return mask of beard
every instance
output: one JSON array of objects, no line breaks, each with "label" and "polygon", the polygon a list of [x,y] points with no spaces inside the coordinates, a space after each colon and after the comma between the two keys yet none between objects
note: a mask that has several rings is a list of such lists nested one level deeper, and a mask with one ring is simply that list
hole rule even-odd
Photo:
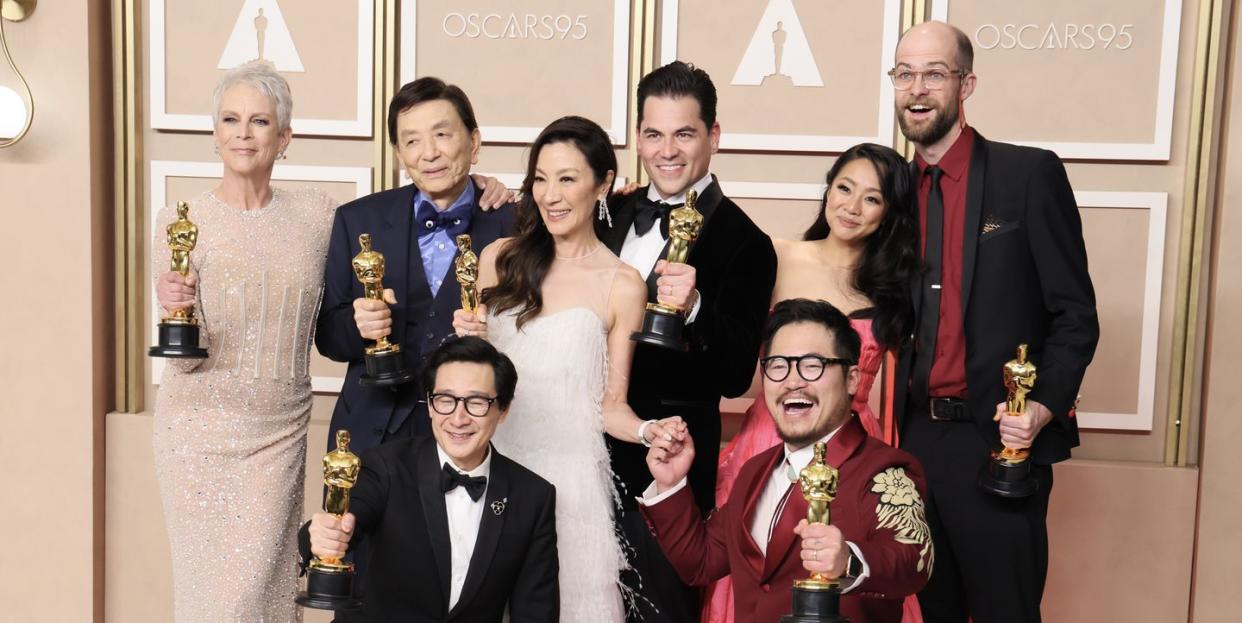
[{"label": "beard", "polygon": [[805,447],[819,440],[845,423],[851,416],[850,403],[846,402],[843,409],[838,413],[814,426],[804,431],[789,430],[783,426],[781,420],[777,418],[773,418],[777,430],[778,436],[784,443],[796,448]]},{"label": "beard", "polygon": [[898,113],[898,122],[903,136],[908,140],[918,145],[928,145],[936,143],[947,135],[960,118],[960,109],[956,99],[952,99],[944,110],[933,105],[934,114],[930,122],[924,126],[916,128],[908,125],[905,115]]}]

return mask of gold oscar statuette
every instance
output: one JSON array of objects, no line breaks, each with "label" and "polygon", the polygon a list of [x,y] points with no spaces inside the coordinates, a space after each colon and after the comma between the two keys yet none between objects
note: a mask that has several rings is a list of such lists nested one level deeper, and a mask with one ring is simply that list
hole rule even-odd
[{"label": "gold oscar statuette", "polygon": [[[684,308],[657,302],[647,303],[642,328],[630,336],[632,340],[671,349],[685,351],[689,349],[684,337]],[[665,260],[670,264],[686,262],[692,244],[701,232],[704,222],[704,215],[695,208],[699,194],[692,190],[687,193],[685,205],[671,211],[668,216],[669,247]]]},{"label": "gold oscar statuette", "polygon": [[[316,556],[307,567],[307,589],[296,598],[297,603],[307,607],[329,610],[345,610],[356,609],[361,603],[352,596],[354,565],[336,558],[320,558]],[[349,450],[350,433],[342,428],[336,432],[336,448],[323,457],[323,469],[326,492],[323,510],[339,518],[349,512],[351,490],[356,484],[361,468],[361,462],[358,456]]]},{"label": "gold oscar statuette", "polygon": [[[807,517],[808,524],[818,524],[830,525],[830,505],[836,495],[839,478],[839,470],[825,463],[826,443],[817,442],[814,449],[814,459],[799,474],[799,483],[804,498],[808,504]],[[819,573],[812,573],[808,579],[795,581],[795,586],[806,589],[817,590],[825,590],[838,585],[836,578],[829,578]]]},{"label": "gold oscar statuette", "polygon": [[[400,346],[389,341],[387,336],[380,336],[373,345],[365,347],[365,361],[366,371],[360,376],[360,384],[369,387],[391,386],[406,383],[413,379],[414,374],[405,368]],[[358,239],[361,250],[352,260],[351,264],[357,280],[362,284],[364,298],[382,302],[384,289],[382,282],[385,272],[385,258],[381,253],[372,249],[372,241],[370,233],[361,233]]]},{"label": "gold oscar statuette", "polygon": [[460,287],[462,309],[472,313],[477,309],[479,301],[477,286],[479,267],[478,258],[471,248],[472,243],[471,236],[467,234],[461,234],[456,237],[458,253],[454,261],[456,277]]},{"label": "gold oscar statuette", "polygon": [[[149,348],[149,356],[177,358],[207,358],[207,351],[199,346],[199,325],[194,316],[193,304],[189,306],[175,310],[164,316],[158,324],[158,345]],[[171,253],[170,270],[186,278],[190,271],[190,254],[197,245],[200,228],[188,218],[189,204],[181,200],[176,207],[178,217],[166,227],[166,243]]]},{"label": "gold oscar statuette", "polygon": [[[999,496],[1014,498],[1030,496],[1037,488],[1037,481],[1030,478],[1029,449],[1005,447],[998,452],[993,452],[992,457],[979,477],[979,485],[989,492]],[[1019,417],[1026,412],[1028,394],[1033,390],[1037,375],[1037,368],[1028,358],[1028,344],[1018,344],[1016,358],[1003,365],[1003,381],[1007,390],[1006,415],[1001,417]]]},{"label": "gold oscar statuette", "polygon": [[[808,578],[795,581],[792,590],[792,612],[780,619],[781,623],[848,623],[848,619],[839,616],[840,586],[838,580],[813,571]],[[808,524],[830,525],[830,506],[837,493],[840,471],[825,462],[827,446],[826,442],[817,442],[814,447],[814,458],[799,474],[799,485],[808,508],[806,518]]]}]

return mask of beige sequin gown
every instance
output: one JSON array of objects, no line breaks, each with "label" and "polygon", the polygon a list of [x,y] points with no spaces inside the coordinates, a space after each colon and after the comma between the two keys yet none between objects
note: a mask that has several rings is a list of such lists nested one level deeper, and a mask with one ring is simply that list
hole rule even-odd
[{"label": "beige sequin gown", "polygon": [[[302,518],[307,428],[312,400],[308,360],[321,293],[323,270],[335,203],[319,190],[275,191],[271,203],[257,210],[243,211],[227,206],[206,192],[190,201],[189,219],[199,226],[198,244],[190,260],[200,279],[196,312],[210,356],[204,360],[167,359],[156,402],[153,441],[156,466],[173,560],[175,618],[176,622],[301,621],[301,611],[293,602],[297,590],[295,537]],[[150,274],[157,277],[169,269],[163,228],[177,217],[173,208],[165,208],[159,213]]]}]

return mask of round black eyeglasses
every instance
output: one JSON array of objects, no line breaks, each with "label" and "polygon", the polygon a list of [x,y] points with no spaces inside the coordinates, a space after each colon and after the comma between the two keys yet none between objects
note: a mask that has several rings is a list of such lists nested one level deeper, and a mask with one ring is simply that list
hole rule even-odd
[{"label": "round black eyeglasses", "polygon": [[818,380],[822,377],[827,366],[840,364],[847,367],[857,364],[854,360],[843,358],[828,358],[816,355],[804,355],[800,356],[770,356],[760,359],[761,368],[765,377],[774,382],[781,382],[789,377],[791,369],[796,368],[800,377],[807,382],[813,382]]},{"label": "round black eyeglasses", "polygon": [[433,410],[442,415],[451,415],[456,409],[458,402],[464,403],[467,414],[474,417],[486,417],[493,403],[498,399],[496,397],[476,396],[460,397],[447,393],[434,393],[429,395],[428,401]]}]

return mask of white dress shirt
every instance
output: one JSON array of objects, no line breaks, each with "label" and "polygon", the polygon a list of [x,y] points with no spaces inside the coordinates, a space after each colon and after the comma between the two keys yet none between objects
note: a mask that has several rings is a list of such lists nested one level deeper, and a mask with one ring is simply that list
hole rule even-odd
[{"label": "white dress shirt", "polygon": [[[449,610],[455,606],[460,596],[475,546],[486,499],[486,487],[482,496],[476,501],[471,498],[464,487],[458,486],[444,494],[450,542],[451,562]],[[469,471],[463,470],[437,445],[437,452],[441,465],[446,463],[459,472],[471,477],[479,476],[490,477],[491,449],[480,465]]]},{"label": "white dress shirt", "polygon": [[[770,474],[764,488],[757,501],[752,523],[749,527],[749,532],[762,553],[766,556],[766,548],[773,530],[790,495],[799,494],[795,486],[799,474],[814,458],[814,443],[794,450],[786,443],[784,459],[778,462]],[[656,483],[652,483],[637,500],[643,506],[651,506],[660,503],[687,485],[687,478],[683,478],[677,485],[660,494],[656,495]],[[858,547],[852,542],[846,541],[853,554],[862,564],[862,572],[852,581],[846,578],[841,578],[842,593],[849,592],[869,576],[869,568]],[[819,440],[826,444],[840,428],[839,427]]]},{"label": "white dress shirt", "polygon": [[[668,240],[657,223],[643,235],[638,235],[632,224],[621,247],[620,259],[637,270],[644,280],[648,279]],[[649,200],[673,204],[684,203],[687,192],[667,199],[660,196],[654,184],[649,184],[647,194]],[[691,188],[701,195],[714,179],[709,172],[705,177],[696,182]],[[696,296],[686,322],[691,323],[697,315],[700,305],[700,297]]]}]

